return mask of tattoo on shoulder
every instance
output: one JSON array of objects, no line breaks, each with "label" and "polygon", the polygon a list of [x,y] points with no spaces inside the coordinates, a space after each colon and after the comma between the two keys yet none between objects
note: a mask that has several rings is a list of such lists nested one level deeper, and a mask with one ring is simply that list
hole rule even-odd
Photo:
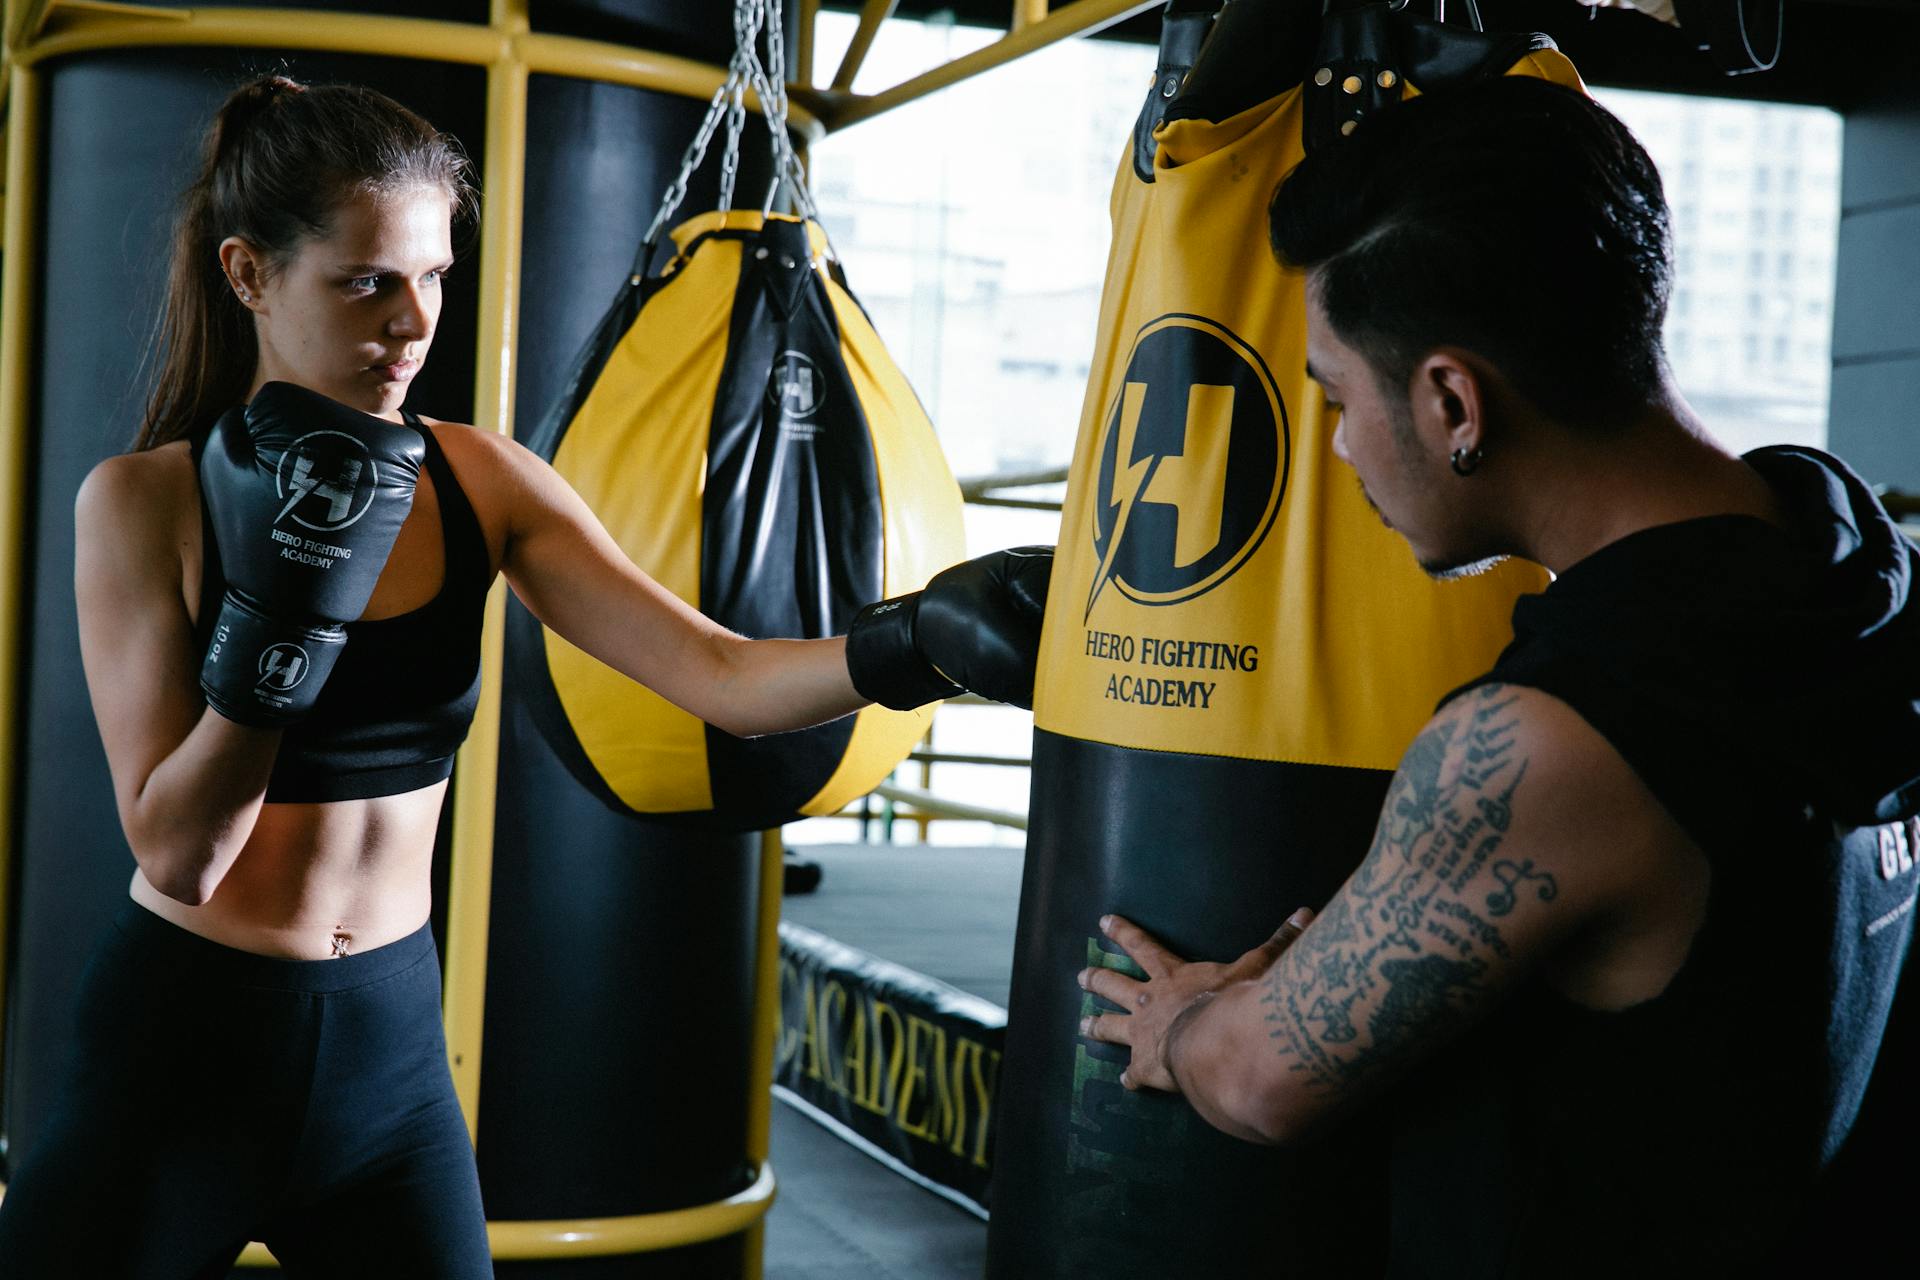
[{"label": "tattoo on shoulder", "polygon": [[1555,877],[1528,860],[1498,857],[1529,762],[1515,744],[1516,695],[1503,685],[1487,685],[1465,695],[1410,746],[1391,785],[1371,849],[1347,885],[1310,929],[1269,972],[1262,998],[1275,1046],[1318,1086],[1350,1085],[1482,989],[1492,962],[1509,958],[1511,949],[1494,921],[1507,917],[1524,901],[1552,902],[1559,892]]}]

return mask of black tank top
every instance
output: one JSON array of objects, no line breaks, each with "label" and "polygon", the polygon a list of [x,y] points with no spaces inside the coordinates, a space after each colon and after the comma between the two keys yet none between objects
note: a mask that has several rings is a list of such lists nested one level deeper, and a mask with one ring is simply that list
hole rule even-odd
[{"label": "black tank top", "polygon": [[1771,1276],[1805,1240],[1824,1237],[1846,1257],[1876,1226],[1827,1174],[1875,1109],[1869,1080],[1909,1087],[1891,1040],[1882,1040],[1912,925],[1916,744],[1920,744],[1920,606],[1907,608],[1907,586],[1919,564],[1858,478],[1824,455],[1770,448],[1747,456],[1780,493],[1793,533],[1743,516],[1709,517],[1642,531],[1594,553],[1514,609],[1515,641],[1481,681],[1527,685],[1558,697],[1602,733],[1707,855],[1713,876],[1705,920],[1680,971],[1661,995],[1616,1013],[1581,1007],[1532,979],[1486,1022],[1425,1064],[1393,1100],[1393,1278]]},{"label": "black tank top", "polygon": [[[435,784],[451,775],[455,751],[467,734],[479,696],[481,618],[492,571],[480,526],[431,429],[407,411],[405,421],[421,432],[426,444],[425,465],[438,497],[446,567],[440,593],[422,607],[390,618],[346,623],[348,642],[308,717],[285,729],[265,797],[267,802],[324,802],[400,794]],[[203,565],[198,630],[202,648],[208,642],[226,587],[217,546],[202,500]],[[204,433],[191,443],[196,471]]]}]

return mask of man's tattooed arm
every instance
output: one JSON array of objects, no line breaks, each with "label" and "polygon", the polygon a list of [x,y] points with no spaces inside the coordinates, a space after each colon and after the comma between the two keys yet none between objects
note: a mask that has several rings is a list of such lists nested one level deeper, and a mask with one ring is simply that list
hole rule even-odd
[{"label": "man's tattooed arm", "polygon": [[1501,985],[1515,954],[1510,922],[1519,914],[1550,911],[1561,886],[1543,859],[1507,847],[1518,805],[1552,803],[1527,785],[1532,762],[1519,728],[1521,692],[1498,685],[1479,688],[1456,701],[1422,733],[1405,755],[1387,797],[1371,849],[1362,864],[1316,922],[1265,976],[1260,997],[1275,1049],[1304,1080],[1317,1087],[1343,1088],[1361,1083],[1390,1062],[1420,1049]]},{"label": "man's tattooed arm", "polygon": [[[1667,820],[1617,753],[1566,705],[1536,690],[1491,684],[1466,693],[1441,711],[1406,752],[1389,790],[1371,848],[1347,882],[1311,923],[1258,977],[1227,987],[1147,1052],[1159,1053],[1175,1086],[1216,1126],[1256,1141],[1287,1142],[1367,1094],[1379,1081],[1416,1063],[1491,1008],[1525,973],[1561,952],[1645,882],[1653,825]],[[1117,1038],[1124,1028],[1101,1029],[1101,1038]]]},{"label": "man's tattooed arm", "polygon": [[1088,1018],[1081,1031],[1094,1039],[1131,1046],[1129,1087],[1177,1089],[1215,1126],[1253,1141],[1288,1142],[1416,1062],[1487,1011],[1530,970],[1544,967],[1558,988],[1605,1007],[1620,1007],[1658,992],[1680,963],[1705,905],[1706,861],[1610,744],[1567,705],[1536,689],[1485,685],[1450,702],[1409,748],[1389,790],[1371,849],[1340,891],[1303,930],[1289,929],[1229,965],[1192,963],[1172,954],[1139,925],[1114,915],[1101,926],[1147,970],[1144,982],[1099,969],[1081,975],[1083,984],[1127,1011]]}]

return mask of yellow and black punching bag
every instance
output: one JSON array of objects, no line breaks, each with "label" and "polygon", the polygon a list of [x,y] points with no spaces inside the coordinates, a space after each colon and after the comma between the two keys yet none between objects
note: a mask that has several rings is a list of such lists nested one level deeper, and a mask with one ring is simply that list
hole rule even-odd
[{"label": "yellow and black punching bag", "polygon": [[1544,586],[1544,573],[1517,563],[1465,582],[1430,582],[1398,536],[1382,526],[1330,445],[1333,422],[1306,371],[1304,280],[1281,269],[1267,247],[1267,202],[1308,145],[1334,147],[1366,112],[1403,96],[1502,72],[1580,84],[1572,65],[1543,37],[1488,35],[1373,3],[1321,16],[1318,5],[1239,2],[1226,8],[1165,121],[1122,159],[1112,192],[1113,241],[1093,366],[1071,469],[1038,669],[1031,820],[996,1127],[988,1274],[1004,1278],[1377,1274],[1383,1227],[1381,1148],[1362,1122],[1299,1152],[1278,1153],[1221,1135],[1176,1096],[1128,1092],[1118,1083],[1127,1050],[1077,1038],[1079,1017],[1104,1005],[1076,989],[1075,972],[1091,964],[1127,967],[1096,930],[1102,912],[1122,912],[1189,957],[1230,959],[1263,940],[1296,906],[1322,906],[1364,854],[1397,758],[1446,692],[1488,667],[1505,642],[1515,597]]},{"label": "yellow and black punching bag", "polygon": [[[673,230],[673,258],[658,275],[634,274],[600,325],[557,408],[530,444],[582,495],[633,562],[705,615],[748,636],[806,638],[838,635],[863,603],[911,590],[963,556],[960,495],[923,409],[825,252],[825,236],[812,221],[738,210],[697,215]],[[924,735],[933,707],[905,713],[878,707],[802,732],[744,740],[715,729],[575,648],[514,608],[516,677],[543,735],[577,780],[619,812],[725,830],[765,829],[802,816],[832,814],[882,781]]]}]

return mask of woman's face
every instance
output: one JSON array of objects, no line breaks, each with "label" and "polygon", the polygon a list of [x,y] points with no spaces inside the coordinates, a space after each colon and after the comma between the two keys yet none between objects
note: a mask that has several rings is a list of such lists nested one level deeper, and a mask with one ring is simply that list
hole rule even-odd
[{"label": "woman's face", "polygon": [[295,383],[371,414],[397,421],[411,380],[422,366],[433,339],[442,304],[441,280],[452,261],[449,196],[435,185],[382,194],[357,193],[338,205],[329,234],[305,240],[279,269],[264,272],[244,243],[230,238],[222,247],[223,264],[256,319],[260,355],[253,388],[273,380]]}]

